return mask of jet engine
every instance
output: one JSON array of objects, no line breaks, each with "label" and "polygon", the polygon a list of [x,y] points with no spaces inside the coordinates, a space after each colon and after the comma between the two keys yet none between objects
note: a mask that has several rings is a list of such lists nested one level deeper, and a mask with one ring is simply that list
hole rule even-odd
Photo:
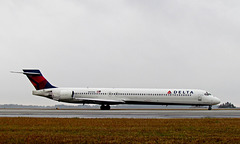
[{"label": "jet engine", "polygon": [[52,93],[52,98],[55,100],[66,100],[73,99],[73,91],[67,90],[53,90]]}]

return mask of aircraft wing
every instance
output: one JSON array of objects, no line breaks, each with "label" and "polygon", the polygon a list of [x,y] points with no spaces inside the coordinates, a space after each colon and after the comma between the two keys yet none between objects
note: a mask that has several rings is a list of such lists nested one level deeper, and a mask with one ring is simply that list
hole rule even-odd
[{"label": "aircraft wing", "polygon": [[76,98],[74,99],[79,100],[86,103],[102,104],[123,104],[126,102],[122,100],[107,99],[96,99],[92,98],[94,99],[88,98]]}]

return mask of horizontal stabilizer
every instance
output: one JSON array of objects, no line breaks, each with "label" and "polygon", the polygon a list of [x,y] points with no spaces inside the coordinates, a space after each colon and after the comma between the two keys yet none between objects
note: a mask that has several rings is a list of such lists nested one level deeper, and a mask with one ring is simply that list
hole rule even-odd
[{"label": "horizontal stabilizer", "polygon": [[41,73],[29,72],[21,72],[9,71],[12,73],[16,73],[28,75],[41,75]]}]

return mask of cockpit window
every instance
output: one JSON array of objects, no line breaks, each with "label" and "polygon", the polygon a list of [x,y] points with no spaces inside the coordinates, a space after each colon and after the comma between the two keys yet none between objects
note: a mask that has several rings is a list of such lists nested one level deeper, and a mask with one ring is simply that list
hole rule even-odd
[{"label": "cockpit window", "polygon": [[209,92],[206,92],[204,95],[208,96],[211,95]]}]

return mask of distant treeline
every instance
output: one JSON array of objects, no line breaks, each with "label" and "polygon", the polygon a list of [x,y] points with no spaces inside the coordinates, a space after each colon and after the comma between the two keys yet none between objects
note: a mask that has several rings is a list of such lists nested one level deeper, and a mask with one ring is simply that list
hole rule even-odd
[{"label": "distant treeline", "polygon": [[225,102],[227,103],[224,103],[220,105],[219,104],[219,108],[236,108],[236,106],[229,102]]},{"label": "distant treeline", "polygon": [[74,109],[89,108],[97,108],[98,106],[82,105],[60,105],[50,106],[46,106],[30,105],[26,105],[10,104],[2,104],[4,105],[0,105],[0,108],[32,108],[47,109],[51,109],[60,108],[64,109],[62,108]]}]

